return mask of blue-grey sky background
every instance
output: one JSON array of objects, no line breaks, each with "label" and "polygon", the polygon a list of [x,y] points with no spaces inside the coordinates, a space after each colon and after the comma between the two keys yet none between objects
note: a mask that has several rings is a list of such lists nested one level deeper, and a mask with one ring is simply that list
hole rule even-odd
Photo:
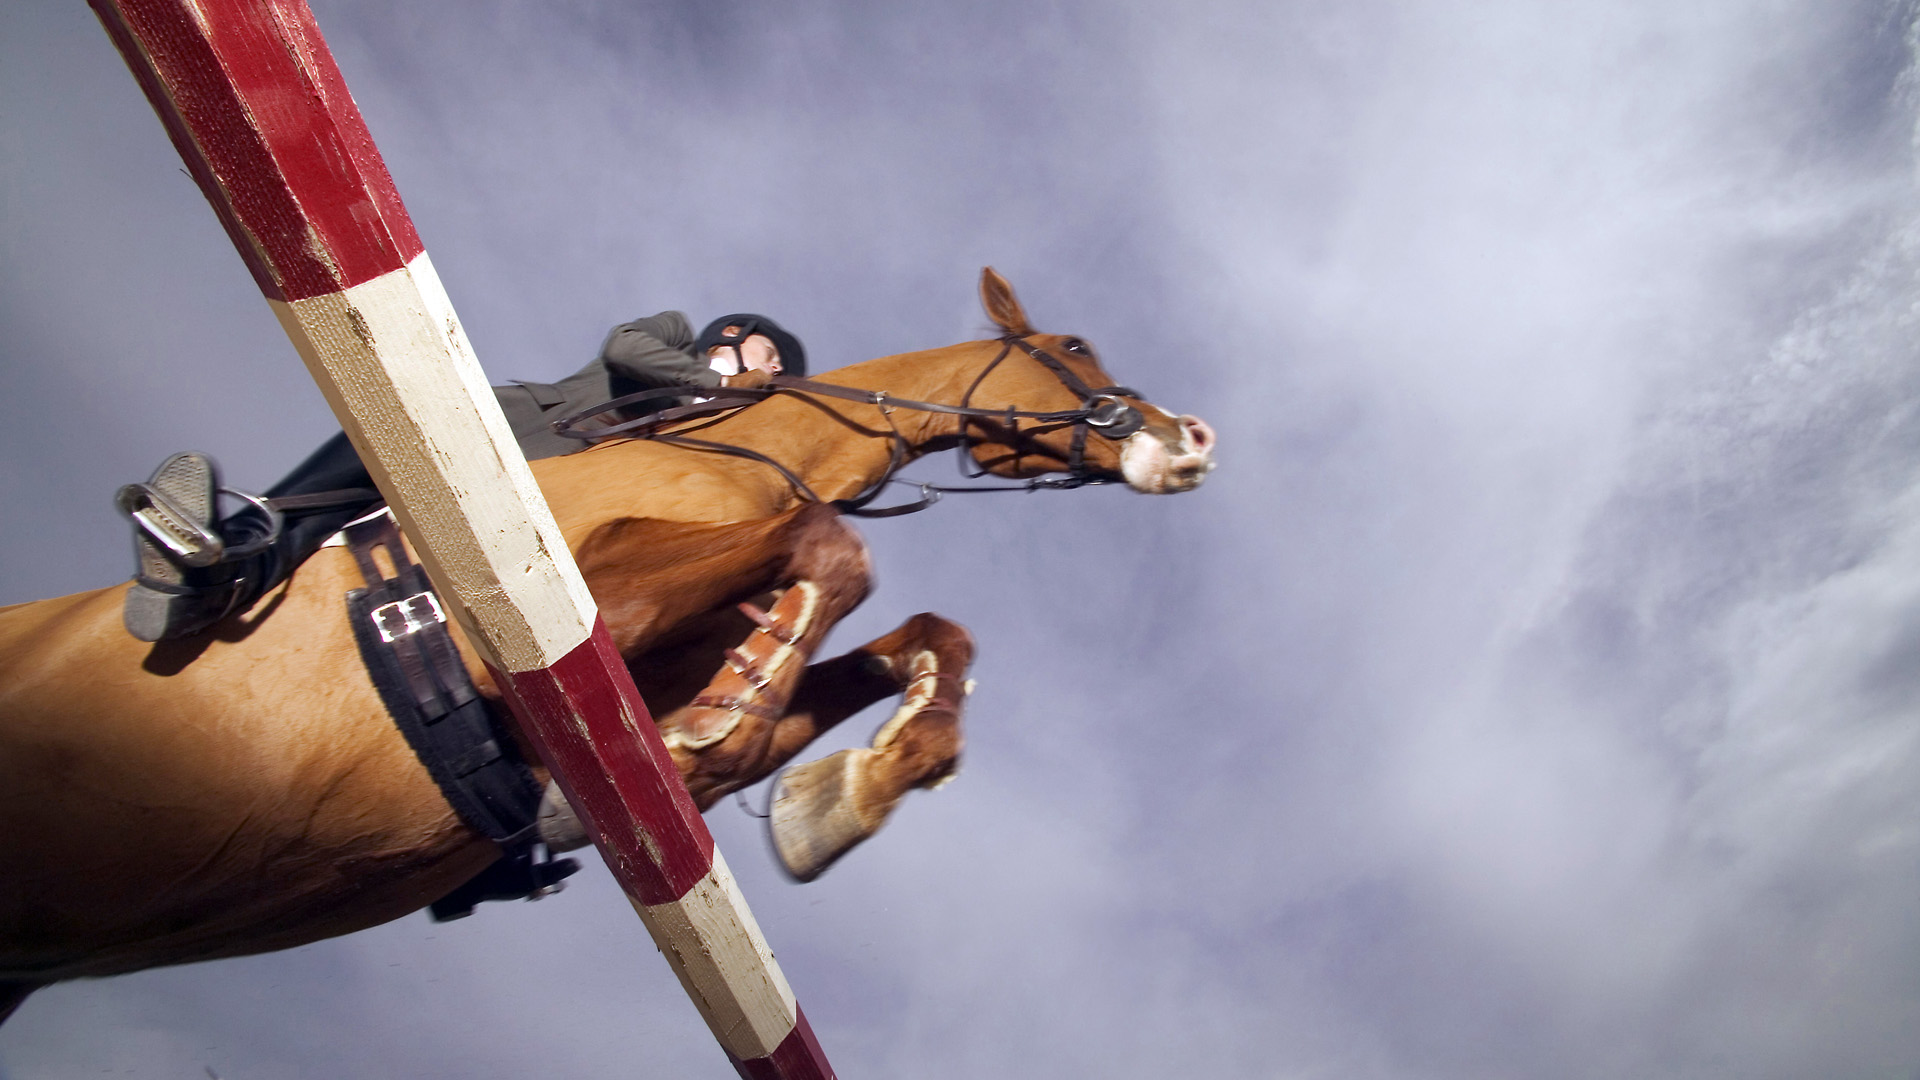
[{"label": "blue-grey sky background", "polygon": [[[925,608],[968,622],[981,641],[965,771],[812,886],[780,879],[753,822],[725,803],[708,818],[840,1075],[1407,1078],[1920,1077],[1920,351],[1913,5],[1872,0],[1318,0],[914,5],[314,0],[316,13],[490,375],[554,378],[589,359],[609,325],[663,308],[767,311],[805,337],[817,368],[983,336],[973,283],[982,264],[1008,274],[1040,328],[1092,339],[1117,378],[1217,428],[1221,467],[1199,493],[1159,499],[1112,491],[947,502],[928,515],[867,525],[881,586],[833,643],[846,648]],[[178,448],[211,451],[238,485],[266,486],[335,426],[94,16],[80,0],[21,0],[0,10],[0,553],[0,603],[104,586],[132,569],[110,493]],[[0,1030],[0,1077],[725,1077],[733,1074],[602,867],[559,896],[435,927],[423,915],[292,952],[50,988]],[[878,712],[820,748],[865,741]]]}]

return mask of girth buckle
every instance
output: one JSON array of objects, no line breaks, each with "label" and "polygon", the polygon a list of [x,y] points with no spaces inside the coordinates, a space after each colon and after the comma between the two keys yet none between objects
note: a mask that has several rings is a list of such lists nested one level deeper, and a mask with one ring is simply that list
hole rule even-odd
[{"label": "girth buckle", "polygon": [[374,608],[369,615],[383,642],[389,643],[433,625],[446,622],[446,617],[432,592],[421,592],[397,601]]}]

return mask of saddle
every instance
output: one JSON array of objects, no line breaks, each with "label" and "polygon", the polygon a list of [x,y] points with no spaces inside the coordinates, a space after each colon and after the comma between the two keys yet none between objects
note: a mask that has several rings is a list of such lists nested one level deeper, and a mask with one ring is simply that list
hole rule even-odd
[{"label": "saddle", "polygon": [[[363,660],[384,704],[409,744],[463,822],[501,847],[501,858],[476,877],[429,907],[435,922],[470,916],[476,904],[488,900],[537,899],[561,889],[562,880],[580,869],[576,859],[556,858],[541,837],[542,788],[486,701],[477,692],[446,627],[446,616],[422,569],[408,558],[392,516],[382,513],[348,525],[343,537],[367,584],[346,594],[349,619]],[[382,553],[393,574],[387,575],[375,553]]]}]

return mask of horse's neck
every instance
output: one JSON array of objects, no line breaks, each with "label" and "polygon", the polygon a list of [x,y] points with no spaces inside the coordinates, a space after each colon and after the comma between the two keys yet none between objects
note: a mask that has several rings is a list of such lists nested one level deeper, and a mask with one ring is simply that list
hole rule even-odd
[{"label": "horse's neck", "polygon": [[[700,436],[769,455],[794,471],[824,500],[851,497],[883,475],[901,443],[909,460],[925,452],[930,444],[957,431],[957,420],[949,415],[898,408],[882,409],[871,405],[816,395],[781,394],[712,426]],[[942,349],[883,357],[827,373],[817,381],[868,390],[884,390],[891,398],[957,404],[979,366],[972,355],[982,350],[979,342]]]},{"label": "horse's neck", "polygon": [[[541,482],[565,523],[584,525],[625,516],[665,517],[683,520],[739,520],[779,513],[806,498],[772,467],[751,458],[682,449],[636,439],[545,463]],[[780,394],[718,421],[679,429],[690,437],[763,455],[796,474],[818,498],[829,501],[854,496],[884,475],[893,456],[896,426],[910,459],[958,427],[954,417],[897,409],[884,416],[874,405],[818,396]],[[938,350],[885,357],[833,371],[818,381],[886,392],[891,397],[956,404],[991,353],[972,343]]]},{"label": "horse's neck", "polygon": [[[959,428],[952,415],[852,402],[818,395],[782,395],[735,418],[743,444],[773,455],[794,470],[821,499],[852,498],[880,479],[897,459],[913,460]],[[884,357],[828,373],[821,381],[866,390],[885,391],[889,398],[957,404],[980,366],[973,354],[981,351],[977,342],[943,349]]]}]

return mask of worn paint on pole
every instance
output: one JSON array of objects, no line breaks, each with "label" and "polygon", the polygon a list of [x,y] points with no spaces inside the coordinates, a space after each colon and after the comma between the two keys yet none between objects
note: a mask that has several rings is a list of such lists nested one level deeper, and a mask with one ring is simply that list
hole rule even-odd
[{"label": "worn paint on pole", "polygon": [[433,583],[493,672],[511,708],[572,802],[650,932],[742,1077],[830,1079],[832,1071],[655,729],[525,462],[360,114],[304,0],[90,0],[418,553]]}]

